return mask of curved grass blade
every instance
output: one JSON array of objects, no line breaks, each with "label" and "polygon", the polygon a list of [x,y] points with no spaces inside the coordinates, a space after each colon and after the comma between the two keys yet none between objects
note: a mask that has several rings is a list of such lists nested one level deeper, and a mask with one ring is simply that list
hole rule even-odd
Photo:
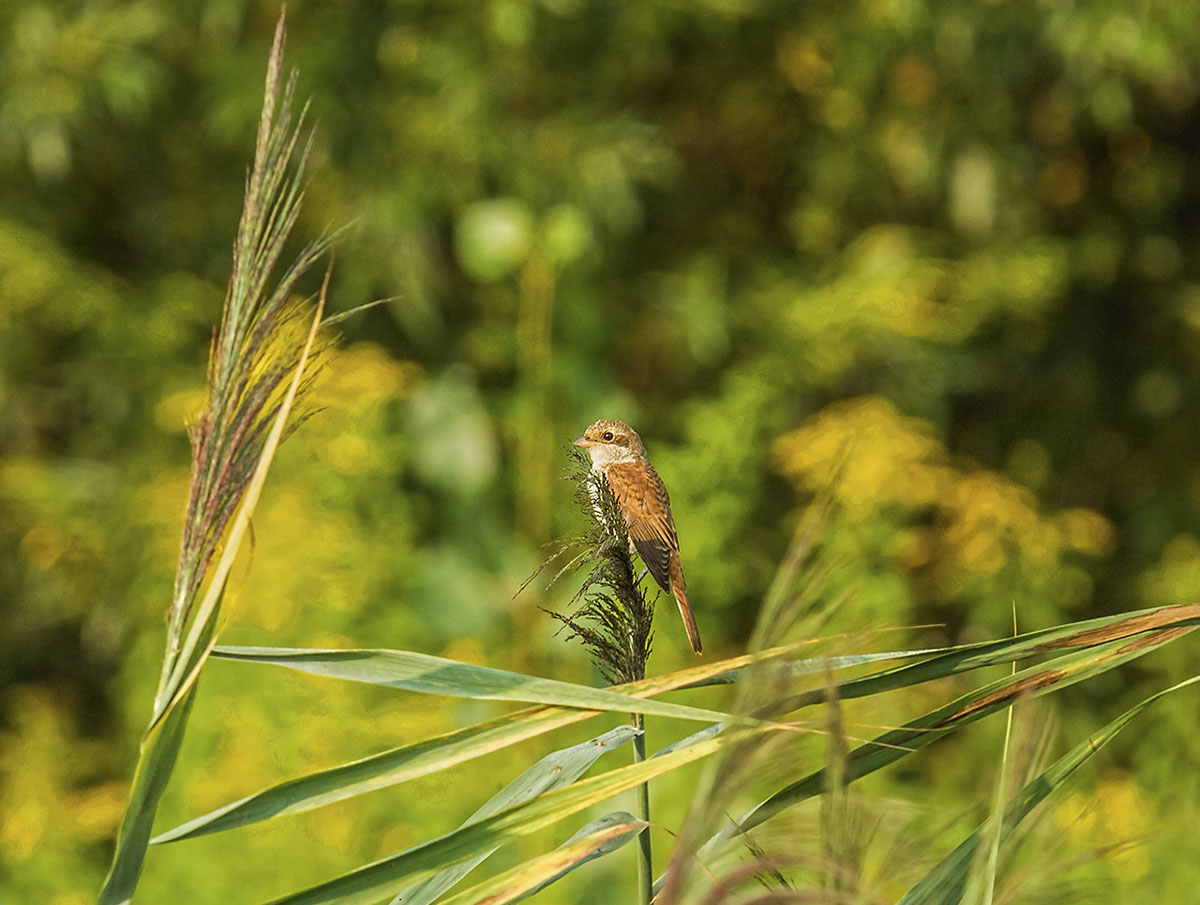
[{"label": "curved grass blade", "polygon": [[313,905],[336,902],[340,905],[368,905],[396,892],[413,879],[456,863],[520,836],[534,832],[660,775],[667,773],[719,750],[723,745],[756,730],[741,730],[658,757],[625,766],[548,793],[437,838],[298,893],[274,901],[273,905]]},{"label": "curved grass blade", "polygon": [[[195,695],[195,683],[214,643],[228,574],[309,361],[324,302],[324,287],[305,343],[286,331],[288,301],[297,278],[329,247],[327,237],[308,244],[268,293],[270,276],[296,220],[303,195],[307,148],[294,160],[305,114],[293,130],[290,116],[296,73],[281,87],[285,26],[280,16],[269,57],[256,147],[234,245],[233,267],[209,361],[209,403],[192,432],[192,473],[173,593],[167,612],[166,644],[149,724],[143,734],[139,759],[111,867],[99,896],[103,905],[130,902],[139,877],[157,806],[174,766]],[[209,584],[198,611],[193,606],[206,577]],[[216,568],[209,568],[222,540],[226,549]]]},{"label": "curved grass blade", "polygon": [[[1200,605],[1189,604],[1154,608],[1083,621],[1053,628],[1031,632],[1011,638],[944,649],[939,655],[918,663],[903,665],[839,683],[832,689],[821,687],[803,692],[771,705],[771,714],[781,714],[824,702],[831,691],[841,699],[857,698],[921,684],[931,680],[993,665],[1003,665],[1032,657],[1066,650],[1091,647],[1104,642],[1132,639],[1142,634],[1167,630],[1186,630],[1200,623]],[[789,669],[804,672],[824,672],[819,657],[793,664]]]},{"label": "curved grass blade", "polygon": [[[439,771],[518,742],[596,716],[599,712],[551,706],[531,708],[412,745],[398,748],[281,783],[196,818],[157,836],[153,841],[161,843],[239,827],[284,814],[297,813]],[[843,683],[837,692],[850,698],[866,692],[876,683],[872,693],[906,686],[968,669],[1008,662],[1016,656],[1004,654],[997,642],[946,651],[938,671],[930,675],[926,669],[907,671],[908,667]],[[1157,624],[1178,624],[1190,615],[1188,608],[1160,608],[1122,616],[1091,620],[1060,629],[1033,633],[1008,641],[1028,651],[1027,640],[1039,647],[1051,642],[1061,647],[1099,629],[1131,634],[1152,616]],[[696,687],[698,677],[717,677],[742,670],[754,655],[745,655],[710,664],[704,664],[612,689],[618,692],[647,696],[683,687]],[[716,723],[658,752],[662,754],[713,736],[727,729],[728,723]],[[809,643],[805,642],[769,651],[766,659],[781,659]],[[847,667],[870,661],[857,656],[834,659]],[[824,661],[814,657],[796,665],[817,665]],[[957,659],[959,653],[968,654],[969,660]],[[895,652],[900,657],[918,652]],[[868,659],[887,655],[862,655]]]},{"label": "curved grass blade", "polygon": [[[882,735],[852,751],[845,766],[845,782],[849,783],[879,769],[984,716],[1010,706],[1024,694],[1035,697],[1061,689],[1105,672],[1192,631],[1193,625],[1175,625],[1138,638],[1129,638],[1124,634],[1082,650],[1077,650],[996,681]],[[700,849],[702,854],[739,832],[748,831],[784,809],[821,793],[826,780],[823,768],[782,789],[719,832]]]},{"label": "curved grass blade", "polygon": [[514,701],[626,713],[638,713],[711,722],[738,720],[731,715],[712,710],[639,698],[617,690],[602,689],[474,665],[411,651],[381,650],[333,650],[222,646],[214,649],[214,655],[224,658],[282,666],[309,673],[430,694],[481,699]]},{"label": "curved grass blade", "polygon": [[306,775],[268,788],[193,819],[155,837],[151,842],[160,844],[232,829],[274,817],[311,810],[344,799],[434,773],[595,715],[596,711],[582,711],[564,708],[541,707],[529,709],[412,744],[388,750],[356,761]]},{"label": "curved grass blade", "polygon": [[617,850],[636,836],[638,832],[649,825],[626,812],[617,811],[590,822],[559,847],[466,890],[444,901],[443,905],[470,905],[485,902],[490,905],[520,902],[538,893],[583,864]]},{"label": "curved grass blade", "polygon": [[[164,843],[231,829],[286,814],[303,812],[360,794],[428,775],[536,736],[595,717],[604,711],[540,705],[406,746],[393,749],[281,783],[202,815],[155,837],[153,843]],[[615,690],[640,698],[673,690],[689,680],[693,669],[619,686]],[[716,723],[683,741],[690,744],[699,739],[710,738],[727,727],[728,723]]]},{"label": "curved grass blade", "polygon": [[[1011,801],[1005,811],[1000,832],[1001,840],[1007,837],[1030,812],[1065,782],[1073,772],[1101,749],[1139,714],[1154,702],[1175,691],[1200,682],[1199,675],[1157,693],[1134,706],[1076,746],[1023,788]],[[953,905],[961,900],[978,846],[982,840],[985,826],[980,826],[962,842],[900,900],[899,905]]]},{"label": "curved grass blade", "polygon": [[[786,669],[787,675],[798,676],[835,671],[879,662],[945,654],[958,648],[925,648],[860,654],[849,654],[807,658],[791,662]],[[748,678],[752,669],[764,663],[785,659],[793,650],[810,645],[814,642],[802,642],[756,654],[745,655],[726,662],[735,665],[691,682],[683,687],[694,688],[735,684]],[[978,645],[969,645],[972,649]]]},{"label": "curved grass blade", "polygon": [[117,905],[131,901],[139,877],[158,804],[173,770],[195,697],[194,689],[185,695],[183,700],[173,712],[145,737],[133,780],[129,800],[120,825],[114,857],[98,899],[98,905]]},{"label": "curved grass blade", "polygon": [[[541,759],[483,805],[464,822],[464,826],[492,815],[504,809],[531,799],[547,791],[569,785],[577,780],[604,754],[625,744],[641,733],[630,725],[622,725],[598,737],[552,753]],[[390,905],[430,905],[492,854],[497,848],[493,848],[443,870],[395,896]]]}]

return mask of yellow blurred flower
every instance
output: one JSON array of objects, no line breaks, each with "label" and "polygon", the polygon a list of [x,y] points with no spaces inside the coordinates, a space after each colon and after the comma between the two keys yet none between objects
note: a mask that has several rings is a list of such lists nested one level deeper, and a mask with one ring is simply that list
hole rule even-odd
[{"label": "yellow blurred flower", "polygon": [[47,840],[69,839],[79,846],[114,835],[127,797],[127,786],[122,782],[88,785],[88,777],[95,768],[99,748],[95,742],[79,738],[71,726],[70,703],[43,687],[18,686],[8,691],[10,729],[0,734],[0,845],[9,864],[33,860]]},{"label": "yellow blurred flower", "polygon": [[1141,598],[1149,605],[1163,605],[1194,602],[1197,589],[1200,585],[1200,539],[1191,534],[1181,534],[1173,538],[1167,543],[1159,560],[1144,572],[1139,581]]},{"label": "yellow blurred flower", "polygon": [[1141,877],[1149,868],[1149,856],[1144,842],[1154,822],[1154,806],[1129,773],[1115,769],[1107,772],[1093,791],[1072,794],[1055,810],[1056,821],[1063,834],[1087,846],[1113,848],[1106,857],[1121,882],[1132,882]]},{"label": "yellow blurred flower", "polygon": [[28,860],[37,849],[45,833],[47,820],[46,809],[36,796],[27,795],[18,797],[5,795],[6,801],[3,817],[0,817],[0,842],[13,860],[17,862]]},{"label": "yellow blurred flower", "polygon": [[73,818],[75,833],[81,838],[95,840],[106,840],[114,837],[124,811],[129,792],[129,788],[126,782],[110,781],[81,791],[72,797],[70,808]]},{"label": "yellow blurred flower", "polygon": [[1093,510],[1084,508],[1075,508],[1062,511],[1057,518],[1067,544],[1080,551],[1093,556],[1106,556],[1112,552],[1116,544],[1116,532],[1111,522]]},{"label": "yellow blurred flower", "polygon": [[909,506],[930,505],[944,495],[947,457],[928,422],[902,416],[890,402],[880,397],[863,397],[831,405],[812,419],[809,424],[778,439],[773,453],[779,469],[809,491],[828,486],[843,506],[854,509],[874,510],[887,503],[902,503]]},{"label": "yellow blurred flower", "polygon": [[368,440],[359,435],[346,431],[337,435],[330,440],[325,450],[326,458],[331,466],[347,476],[362,476],[379,464],[379,457]]},{"label": "yellow blurred flower", "polygon": [[92,899],[89,895],[81,892],[67,892],[56,896],[49,901],[48,905],[91,905]]},{"label": "yellow blurred flower", "polygon": [[329,408],[349,416],[359,415],[383,402],[407,396],[420,384],[422,369],[414,363],[398,361],[377,345],[363,342],[336,351],[336,360],[319,372],[312,393],[312,400],[315,405]]},{"label": "yellow blurred flower", "polygon": [[958,595],[968,582],[996,575],[1008,562],[1016,560],[1048,582],[1063,569],[1060,559],[1069,549],[1095,556],[1107,555],[1116,543],[1112,523],[1091,509],[1076,508],[1050,514],[1041,513],[1035,493],[1001,474],[954,461],[928,421],[903,415],[885,398],[870,396],[835,403],[813,417],[804,426],[781,437],[774,446],[775,467],[809,493],[824,489],[833,494],[848,517],[861,523],[886,512],[894,520],[920,522],[893,536],[886,553],[907,570],[931,566],[944,595]]},{"label": "yellow blurred flower", "polygon": [[443,651],[441,656],[463,663],[478,665],[486,664],[488,658],[481,645],[475,639],[463,637],[453,640]]}]

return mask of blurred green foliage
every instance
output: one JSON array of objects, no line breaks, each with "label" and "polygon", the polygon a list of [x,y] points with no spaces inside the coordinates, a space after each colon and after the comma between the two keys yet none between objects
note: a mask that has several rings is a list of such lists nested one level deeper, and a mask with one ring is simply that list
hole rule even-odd
[{"label": "blurred green foliage", "polygon": [[[564,443],[597,417],[619,417],[637,426],[671,492],[690,587],[706,641],[717,653],[738,651],[803,500],[832,481],[842,509],[824,544],[853,598],[834,618],[839,630],[944,623],[925,640],[972,639],[1047,623],[1193,598],[1200,570],[1200,380],[1199,3],[865,1],[829,4],[760,0],[612,3],[559,0],[321,3],[289,4],[290,53],[320,125],[303,235],[355,220],[336,257],[333,307],[395,297],[344,325],[344,344],[315,387],[319,412],[285,446],[266,491],[227,637],[234,642],[408,647],[498,666],[589,678],[588,667],[537,606],[563,606],[570,588],[512,596],[551,537],[579,527],[559,477]],[[22,1],[0,6],[0,899],[67,905],[91,901],[100,883],[153,688],[186,488],[186,417],[200,407],[207,345],[220,304],[277,5],[250,0]],[[183,819],[272,781],[455,726],[481,713],[296,678],[245,688],[246,673],[226,663],[207,675],[166,812]],[[245,833],[151,851],[145,901],[222,902],[285,892],[455,825],[542,749],[499,754],[451,788],[425,783]],[[1196,804],[1194,702],[1184,695],[1114,747],[1110,771],[1054,814],[1067,840],[1098,847],[1159,830],[1177,847],[1140,844],[1088,867],[1113,902],[1132,894],[1191,902]],[[987,730],[928,755],[929,775],[891,777],[886,795],[987,801],[999,743]],[[1075,734],[1188,669],[1185,644],[1071,695],[1059,720]],[[663,669],[688,661],[673,624],[661,626],[656,657]],[[271,853],[295,839],[316,840],[304,861],[273,864]],[[610,901],[584,882],[565,901]]]}]

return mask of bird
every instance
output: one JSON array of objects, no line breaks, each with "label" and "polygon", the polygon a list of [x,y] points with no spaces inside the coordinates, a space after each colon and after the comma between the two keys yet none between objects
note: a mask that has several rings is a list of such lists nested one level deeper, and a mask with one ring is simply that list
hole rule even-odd
[{"label": "bird", "polygon": [[638,554],[659,586],[674,596],[693,650],[698,654],[702,651],[701,640],[688,598],[680,560],[679,546],[666,486],[646,457],[644,445],[637,432],[623,422],[614,420],[597,420],[573,444],[586,449],[591,459],[593,473],[605,479],[617,503],[625,524],[633,552]]}]

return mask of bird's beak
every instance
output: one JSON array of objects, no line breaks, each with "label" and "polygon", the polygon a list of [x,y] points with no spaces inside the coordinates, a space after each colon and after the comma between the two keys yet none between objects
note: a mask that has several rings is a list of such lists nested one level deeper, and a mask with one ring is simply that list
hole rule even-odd
[{"label": "bird's beak", "polygon": [[587,448],[595,446],[595,441],[590,440],[582,436],[573,441],[573,445],[580,447]]}]

